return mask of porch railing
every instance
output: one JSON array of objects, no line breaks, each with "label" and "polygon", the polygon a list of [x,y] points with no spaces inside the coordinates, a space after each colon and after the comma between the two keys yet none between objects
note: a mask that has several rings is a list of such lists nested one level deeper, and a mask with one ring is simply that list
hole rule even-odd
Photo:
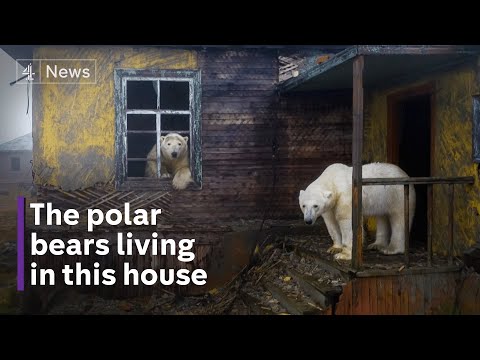
[{"label": "porch railing", "polygon": [[[432,266],[432,219],[433,197],[433,185],[448,184],[448,245],[447,252],[449,265],[453,264],[454,224],[453,214],[454,210],[455,185],[464,184],[474,184],[474,177],[415,177],[411,178],[364,178],[361,182],[361,186],[380,185],[404,185],[404,211],[405,251],[405,266],[409,267],[409,240],[410,236],[409,221],[409,185],[427,185],[427,262],[428,266]],[[356,234],[357,230],[354,227],[353,241],[357,241],[356,245],[357,249],[362,249],[362,234]],[[362,262],[362,251],[355,251],[352,255],[355,259],[354,264],[361,268]]]}]

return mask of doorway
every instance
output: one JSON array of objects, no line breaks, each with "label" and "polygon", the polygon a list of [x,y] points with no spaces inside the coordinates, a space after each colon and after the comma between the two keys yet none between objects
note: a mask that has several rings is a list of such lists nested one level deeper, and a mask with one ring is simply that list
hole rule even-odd
[{"label": "doorway", "polygon": [[[401,168],[411,177],[431,177],[433,139],[432,135],[433,119],[433,86],[424,86],[389,96],[388,101],[388,161],[397,165]],[[428,207],[427,194],[427,187],[423,185],[415,185],[416,197],[416,206],[415,215],[410,235],[410,246],[415,247],[425,247],[427,242],[427,211]]]}]

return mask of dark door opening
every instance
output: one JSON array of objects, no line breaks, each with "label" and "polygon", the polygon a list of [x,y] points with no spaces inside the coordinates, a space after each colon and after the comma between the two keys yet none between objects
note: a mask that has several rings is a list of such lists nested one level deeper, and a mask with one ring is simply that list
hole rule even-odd
[{"label": "dark door opening", "polygon": [[[389,161],[398,165],[411,177],[431,177],[431,94],[422,94],[424,95],[411,96],[397,99],[391,105],[391,116],[389,130],[390,148]],[[415,185],[416,197],[416,210],[410,236],[410,244],[414,247],[424,247],[427,241],[427,211],[428,207],[427,198],[427,190],[426,186],[420,185]]]}]

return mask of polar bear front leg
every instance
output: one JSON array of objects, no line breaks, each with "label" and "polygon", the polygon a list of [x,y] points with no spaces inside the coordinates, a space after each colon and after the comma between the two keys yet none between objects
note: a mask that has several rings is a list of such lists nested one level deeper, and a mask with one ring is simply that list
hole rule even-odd
[{"label": "polar bear front leg", "polygon": [[338,253],[342,251],[342,237],[339,225],[335,217],[334,213],[332,211],[322,214],[322,215],[328,231],[333,241],[333,245],[326,251],[329,253],[334,254]]},{"label": "polar bear front leg", "polygon": [[190,182],[193,182],[192,176],[189,168],[185,167],[186,168],[179,169],[176,173],[173,179],[172,183],[173,187],[177,190],[182,190],[186,188]]},{"label": "polar bear front leg", "polygon": [[352,240],[353,236],[352,229],[352,222],[351,217],[347,219],[343,219],[338,221],[342,237],[342,251],[334,256],[335,259],[340,260],[351,260],[352,254]]},{"label": "polar bear front leg", "polygon": [[390,230],[388,218],[384,216],[378,216],[376,219],[376,239],[374,243],[368,245],[367,249],[381,250],[387,248],[388,242],[390,235]]},{"label": "polar bear front leg", "polygon": [[161,178],[170,178],[171,176],[167,169],[167,168],[162,162],[161,167],[161,172],[160,170],[161,175]]}]

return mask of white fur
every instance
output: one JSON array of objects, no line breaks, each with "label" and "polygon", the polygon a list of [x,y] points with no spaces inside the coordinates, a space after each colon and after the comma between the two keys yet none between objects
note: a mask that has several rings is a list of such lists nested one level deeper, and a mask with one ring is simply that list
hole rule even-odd
[{"label": "white fur", "polygon": [[[180,190],[185,189],[191,181],[193,182],[189,165],[188,137],[183,137],[176,133],[170,133],[165,136],[161,136],[160,140],[161,166],[161,177],[173,177],[172,184],[175,189]],[[148,159],[145,172],[145,177],[156,177],[157,170],[156,157],[157,159],[156,146],[155,144],[147,156]],[[175,158],[172,154],[176,154]]]},{"label": "white fur", "polygon": [[[332,164],[312,183],[304,190],[300,190],[299,201],[300,207],[304,215],[305,222],[313,224],[319,216],[323,217],[329,233],[334,243],[328,252],[339,252],[334,258],[347,260],[351,259],[352,237],[352,168],[342,164]],[[376,249],[385,254],[394,254],[403,253],[405,249],[404,222],[404,208],[403,185],[388,186],[378,185],[362,186],[363,216],[375,216],[377,221],[376,241],[368,247],[372,249]],[[373,163],[362,166],[362,178],[386,178],[409,177],[406,173],[396,165],[385,163]],[[410,185],[409,191],[410,195],[409,210],[409,229],[411,229],[415,210],[415,193],[414,186]]]}]

